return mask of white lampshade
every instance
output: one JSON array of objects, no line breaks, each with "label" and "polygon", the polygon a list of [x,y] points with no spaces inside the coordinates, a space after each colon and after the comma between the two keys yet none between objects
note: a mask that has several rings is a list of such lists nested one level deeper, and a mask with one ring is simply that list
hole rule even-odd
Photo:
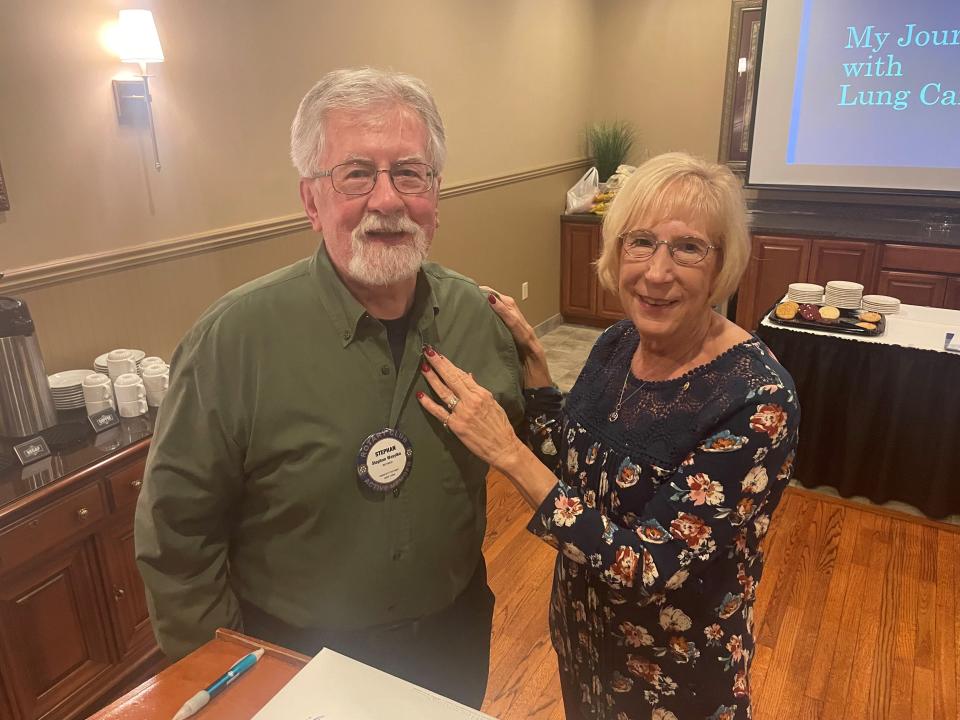
[{"label": "white lampshade", "polygon": [[164,58],[162,49],[152,14],[149,10],[132,9],[119,11],[118,29],[120,57],[123,62],[151,63],[163,62]]}]

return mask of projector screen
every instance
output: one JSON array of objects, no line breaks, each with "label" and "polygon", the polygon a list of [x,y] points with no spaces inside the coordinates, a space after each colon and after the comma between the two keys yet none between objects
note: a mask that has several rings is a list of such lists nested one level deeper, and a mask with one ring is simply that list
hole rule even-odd
[{"label": "projector screen", "polygon": [[748,179],[748,185],[862,190],[960,193],[960,0],[767,0],[764,15]]}]

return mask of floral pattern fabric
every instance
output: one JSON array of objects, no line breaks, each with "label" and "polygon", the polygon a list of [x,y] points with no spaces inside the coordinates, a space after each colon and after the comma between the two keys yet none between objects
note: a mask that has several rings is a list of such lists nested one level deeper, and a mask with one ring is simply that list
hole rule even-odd
[{"label": "floral pattern fabric", "polygon": [[764,562],[760,544],[792,471],[800,412],[792,380],[758,339],[744,342],[678,379],[645,383],[628,376],[626,391],[631,399],[612,424],[607,417],[624,391],[624,378],[640,338],[627,320],[602,334],[562,411],[557,403],[527,403],[527,440],[560,481],[532,518],[528,529],[558,549],[550,611],[551,634],[565,688],[579,695],[583,717],[616,720],[731,720],[751,717],[749,669],[753,654],[753,605]]}]

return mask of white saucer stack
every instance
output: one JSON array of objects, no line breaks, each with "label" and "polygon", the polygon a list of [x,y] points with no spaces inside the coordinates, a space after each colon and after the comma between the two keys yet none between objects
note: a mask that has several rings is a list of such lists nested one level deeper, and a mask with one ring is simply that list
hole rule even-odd
[{"label": "white saucer stack", "polygon": [[52,374],[47,376],[55,406],[59,410],[72,410],[85,407],[85,401],[83,391],[83,379],[93,371],[87,369],[75,369]]},{"label": "white saucer stack", "polygon": [[810,283],[796,282],[798,283],[791,283],[788,287],[788,300],[803,304],[807,303],[812,304],[821,304],[823,299],[824,290],[823,286]]},{"label": "white saucer stack", "polygon": [[839,280],[827,282],[824,303],[830,305],[843,309],[859,309],[861,306],[861,302],[864,286],[859,283]]},{"label": "white saucer stack", "polygon": [[867,295],[862,297],[862,308],[865,310],[879,313],[884,315],[898,313],[900,305],[900,300],[894,297],[882,295]]}]

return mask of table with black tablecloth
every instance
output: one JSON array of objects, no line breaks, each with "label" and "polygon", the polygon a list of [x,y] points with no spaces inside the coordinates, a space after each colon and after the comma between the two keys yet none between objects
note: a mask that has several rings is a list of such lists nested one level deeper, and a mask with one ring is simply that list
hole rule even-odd
[{"label": "table with black tablecloth", "polygon": [[960,311],[902,305],[899,313],[887,316],[885,334],[875,338],[832,334],[827,332],[780,327],[765,318],[757,332],[795,379],[802,411],[796,478],[808,488],[824,485],[836,488],[842,497],[864,496],[879,504],[895,499],[917,507],[930,517],[939,518],[960,513],[960,354],[944,352],[945,332],[960,332]]}]

